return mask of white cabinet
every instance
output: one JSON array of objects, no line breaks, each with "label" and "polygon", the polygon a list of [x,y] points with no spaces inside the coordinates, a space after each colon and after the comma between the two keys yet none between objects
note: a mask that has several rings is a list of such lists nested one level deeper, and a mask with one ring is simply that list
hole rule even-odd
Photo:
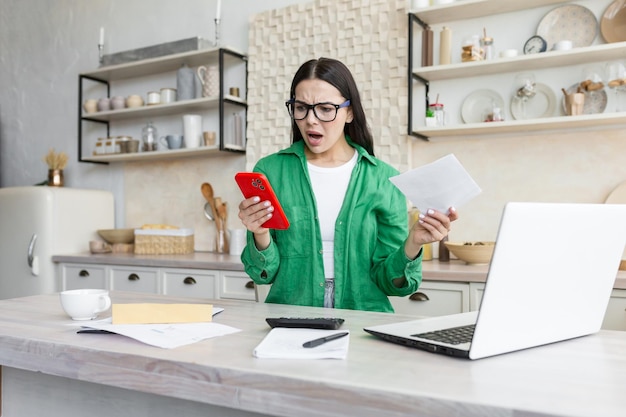
[{"label": "white cabinet", "polygon": [[88,288],[102,288],[121,291],[129,291],[211,299],[222,298],[255,301],[256,297],[254,285],[248,275],[242,271],[212,270],[186,268],[144,267],[115,265],[60,263],[57,270],[61,280],[61,286],[62,290]]},{"label": "white cabinet", "polygon": [[[245,98],[247,94],[247,56],[230,48],[212,48],[102,67],[96,70],[79,74],[79,161],[92,162],[119,162],[204,156],[222,151],[245,152],[245,138],[234,137],[238,132],[245,132],[247,105]],[[184,63],[195,71],[200,66],[218,66],[219,94],[203,98],[202,93],[195,98],[168,103],[86,113],[83,107],[84,100],[118,96],[141,95],[146,103],[148,91],[158,92],[163,87],[176,88],[176,72]],[[132,153],[117,153],[95,154],[97,139],[118,136],[130,136],[141,141],[141,130],[147,121],[152,121],[157,128],[159,137],[171,133],[182,133],[182,118],[183,114],[200,114],[203,118],[203,130],[216,132],[217,138],[215,146]],[[230,87],[239,89],[239,96],[230,95]],[[243,124],[238,131],[235,127],[235,119]]]},{"label": "white cabinet", "polygon": [[149,293],[161,293],[159,274],[159,270],[140,267],[116,267],[111,268],[111,281],[110,290],[129,291]]},{"label": "white cabinet", "polygon": [[[559,116],[522,120],[509,120],[502,122],[486,123],[453,124],[440,127],[426,127],[420,112],[413,109],[423,102],[424,96],[413,92],[417,85],[424,84],[427,95],[431,87],[431,82],[457,82],[462,79],[467,79],[470,83],[472,78],[492,75],[549,69],[557,71],[582,63],[599,63],[612,60],[622,60],[626,52],[626,42],[621,42],[580,47],[567,51],[550,51],[536,54],[482,61],[457,63],[419,67],[419,63],[413,61],[413,42],[419,39],[418,32],[414,33],[414,27],[419,26],[425,28],[446,22],[456,22],[513,12],[519,12],[553,4],[570,3],[559,0],[465,0],[409,12],[409,41],[410,45],[409,62],[410,73],[409,88],[409,134],[424,139],[451,137],[485,136],[534,131],[555,131],[561,129],[623,127],[626,123],[626,112],[609,112],[576,116]],[[495,34],[497,38],[506,38],[506,34]]]},{"label": "white cabinet", "polygon": [[469,283],[470,303],[470,311],[475,311],[479,309],[482,298],[484,291],[485,283]]},{"label": "white cabinet", "polygon": [[245,272],[237,271],[220,271],[220,298],[256,301],[256,295],[254,286],[249,276]]},{"label": "white cabinet", "polygon": [[404,297],[389,297],[396,313],[419,316],[439,316],[453,314],[470,311],[470,288],[468,283],[445,282],[423,281],[418,291],[410,296]]},{"label": "white cabinet", "polygon": [[106,267],[98,265],[66,264],[59,268],[61,280],[61,287],[63,290],[67,290],[91,288],[108,288],[106,272]]},{"label": "white cabinet", "polygon": [[220,272],[211,270],[177,269],[163,269],[163,293],[169,295],[181,296],[188,297],[217,298]]},{"label": "white cabinet", "polygon": [[626,331],[626,290],[618,289],[613,289],[607,310],[603,323],[602,328],[608,330],[619,330]]}]

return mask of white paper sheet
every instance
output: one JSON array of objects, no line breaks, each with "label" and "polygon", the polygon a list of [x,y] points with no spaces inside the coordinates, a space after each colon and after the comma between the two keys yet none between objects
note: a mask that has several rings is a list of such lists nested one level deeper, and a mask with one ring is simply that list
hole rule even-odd
[{"label": "white paper sheet", "polygon": [[[213,322],[165,324],[119,324],[115,325],[111,323],[111,318],[82,324],[82,328],[89,329],[103,330],[129,337],[146,344],[158,347],[170,349],[204,340],[209,338],[231,334],[242,330]],[[223,308],[213,307],[213,315],[223,311]]]},{"label": "white paper sheet", "polygon": [[433,162],[414,169],[402,174],[390,178],[391,182],[400,189],[410,202],[421,211],[433,209],[447,214],[450,207],[458,208],[481,193],[481,189],[452,153]]},{"label": "white paper sheet", "polygon": [[253,355],[258,358],[291,359],[346,359],[349,345],[349,335],[328,342],[313,348],[303,348],[303,343],[319,338],[329,336],[333,334],[348,332],[347,330],[327,330],[295,328],[273,328],[253,351]]}]

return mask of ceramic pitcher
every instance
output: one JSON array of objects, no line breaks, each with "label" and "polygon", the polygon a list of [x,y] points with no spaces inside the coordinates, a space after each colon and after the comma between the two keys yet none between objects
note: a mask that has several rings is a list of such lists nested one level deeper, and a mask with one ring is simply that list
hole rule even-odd
[{"label": "ceramic pitcher", "polygon": [[197,74],[200,81],[202,85],[202,97],[208,97],[217,96],[219,93],[219,71],[216,65],[207,66],[199,66],[197,70]]}]

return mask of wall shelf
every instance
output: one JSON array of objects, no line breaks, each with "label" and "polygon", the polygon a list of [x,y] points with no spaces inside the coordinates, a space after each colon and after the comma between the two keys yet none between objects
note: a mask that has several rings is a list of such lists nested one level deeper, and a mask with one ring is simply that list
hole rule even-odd
[{"label": "wall shelf", "polygon": [[413,119],[414,94],[413,89],[416,82],[421,83],[425,90],[425,103],[427,109],[430,82],[462,79],[532,70],[559,68],[588,63],[623,59],[626,55],[626,42],[620,42],[582,47],[566,51],[554,51],[508,58],[499,58],[487,61],[466,62],[443,65],[436,65],[424,67],[414,66],[413,48],[415,32],[413,26],[417,25],[424,29],[430,25],[519,11],[545,6],[568,3],[561,0],[465,0],[448,4],[409,11],[409,29],[408,134],[425,140],[447,137],[470,137],[525,132],[556,131],[575,128],[600,129],[607,127],[623,127],[626,123],[626,112],[554,117],[526,120],[514,120],[501,122],[462,124],[440,127],[417,126]]},{"label": "wall shelf", "polygon": [[196,67],[200,65],[219,64],[219,52],[224,51],[228,53],[225,57],[227,59],[241,59],[245,57],[243,53],[229,47],[223,47],[221,48],[211,48],[203,50],[186,52],[121,64],[113,65],[104,67],[91,71],[83,73],[83,75],[99,79],[105,81],[114,81],[162,73],[165,72],[176,71],[184,62],[190,67]]},{"label": "wall shelf", "polygon": [[178,158],[197,157],[220,154],[220,149],[216,146],[211,147],[203,147],[191,149],[177,149],[162,151],[143,152],[120,154],[107,154],[87,157],[82,160],[89,162],[103,163],[126,162],[165,160],[169,160]]},{"label": "wall shelf", "polygon": [[451,21],[465,20],[492,15],[517,11],[555,4],[564,3],[564,0],[464,0],[448,4],[412,10],[409,12],[415,15],[424,23],[429,25],[438,24]]},{"label": "wall shelf", "polygon": [[[225,119],[227,111],[247,112],[247,103],[244,96],[247,91],[247,56],[231,48],[211,48],[202,50],[175,54],[105,67],[79,74],[78,161],[83,162],[104,163],[193,157],[206,155],[223,151],[245,153],[245,136],[243,145],[225,139]],[[127,154],[83,155],[84,138],[84,123],[95,123],[105,126],[107,138],[110,134],[110,124],[121,121],[136,121],[162,117],[204,112],[214,112],[218,114],[219,127],[216,147],[171,150],[158,152],[143,152]],[[86,113],[82,110],[84,83],[89,81],[106,87],[106,97],[112,97],[111,90],[115,90],[115,82],[162,75],[171,77],[184,64],[192,68],[202,65],[216,65],[219,69],[219,95],[211,97],[204,97],[170,103],[90,113]],[[227,94],[224,74],[227,69],[243,71],[242,80],[245,85],[243,98]],[[243,116],[244,124],[241,131],[246,132],[246,117]]]},{"label": "wall shelf", "polygon": [[525,55],[509,58],[501,58],[485,61],[468,62],[415,68],[413,74],[429,81],[437,81],[514,72],[552,68],[581,64],[594,61],[605,61],[623,59],[626,54],[626,42],[615,43],[576,48],[568,51],[553,51],[529,55]]},{"label": "wall shelf", "polygon": [[[172,103],[149,106],[144,106],[136,108],[129,108],[85,114],[82,118],[83,120],[98,121],[107,121],[133,119],[138,117],[157,116],[162,116],[174,113],[200,111],[205,110],[218,109],[220,101],[219,96],[189,100],[177,101]],[[237,97],[227,95],[223,99],[229,103],[236,103],[240,105],[246,105],[245,101]]]},{"label": "wall shelf", "polygon": [[608,113],[574,116],[566,116],[526,120],[519,120],[485,123],[476,123],[460,125],[439,127],[421,127],[412,132],[413,135],[426,139],[431,138],[456,137],[460,136],[470,137],[525,132],[554,131],[577,128],[592,128],[596,129],[601,128],[608,128],[618,126],[622,126],[626,124],[626,112]]}]

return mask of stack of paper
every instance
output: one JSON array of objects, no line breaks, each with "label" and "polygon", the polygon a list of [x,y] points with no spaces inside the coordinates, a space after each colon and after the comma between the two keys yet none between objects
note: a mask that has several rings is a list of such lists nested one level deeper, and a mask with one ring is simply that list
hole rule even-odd
[{"label": "stack of paper", "polygon": [[112,318],[97,322],[92,322],[82,327],[89,329],[100,330],[126,336],[147,344],[163,348],[173,348],[197,342],[205,339],[239,332],[241,330],[228,326],[211,322],[212,316],[222,311],[223,308],[214,307],[209,304],[158,304],[142,303],[140,304],[113,304],[112,309]]},{"label": "stack of paper", "polygon": [[149,345],[170,349],[194,343],[210,338],[239,332],[241,330],[232,327],[216,323],[189,323],[167,324],[121,324],[99,323],[93,323],[84,327],[90,329],[104,330],[113,333],[126,336]]},{"label": "stack of paper", "polygon": [[346,330],[326,330],[294,328],[273,328],[258,346],[254,349],[253,353],[256,358],[297,359],[346,359],[349,345],[349,335],[333,340],[312,348],[307,348],[303,347],[303,343],[316,339],[329,336],[338,333],[350,333]]}]

